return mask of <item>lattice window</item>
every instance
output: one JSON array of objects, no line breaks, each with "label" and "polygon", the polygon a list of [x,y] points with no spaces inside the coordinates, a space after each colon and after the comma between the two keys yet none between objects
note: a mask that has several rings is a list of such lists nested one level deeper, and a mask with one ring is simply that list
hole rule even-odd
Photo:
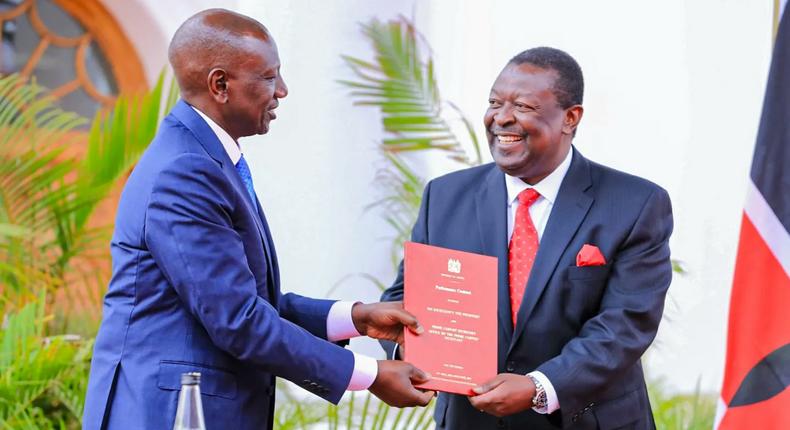
[{"label": "lattice window", "polygon": [[[2,43],[0,47],[0,74],[18,73],[27,77],[34,77],[39,84],[50,89],[63,108],[77,112],[89,118],[101,107],[111,105],[119,92],[132,87],[140,88],[145,85],[140,64],[116,23],[98,2],[83,0],[78,1],[62,0],[0,0],[0,29],[2,33]],[[111,52],[106,48],[127,45],[127,52]],[[124,71],[124,75],[119,83],[118,71]],[[133,70],[133,76],[129,77],[129,70]]]}]

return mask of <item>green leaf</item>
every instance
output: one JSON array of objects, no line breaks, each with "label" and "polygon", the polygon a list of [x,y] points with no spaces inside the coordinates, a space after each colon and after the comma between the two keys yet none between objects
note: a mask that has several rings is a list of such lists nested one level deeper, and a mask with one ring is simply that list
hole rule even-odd
[{"label": "green leaf", "polygon": [[[20,306],[30,294],[43,288],[53,290],[70,286],[71,277],[83,272],[86,261],[99,256],[108,264],[107,248],[109,219],[97,228],[88,223],[99,204],[117,189],[154,135],[160,119],[175,101],[177,90],[171,81],[167,102],[163,102],[164,78],[162,74],[153,90],[145,94],[120,96],[112,110],[97,112],[87,136],[77,128],[87,121],[74,113],[64,111],[56,106],[46,90],[15,75],[0,78],[0,150],[0,226],[0,284],[4,285],[5,302],[7,306]],[[87,145],[84,156],[78,159],[67,152],[78,142]],[[103,286],[108,279],[81,277]],[[97,311],[101,300],[96,300],[91,305]],[[70,292],[66,287],[66,302],[71,301]]]},{"label": "green leaf", "polygon": [[27,228],[10,224],[0,223],[0,236],[23,237],[30,234],[31,230],[27,229]]},{"label": "green leaf", "polygon": [[374,62],[347,55],[341,57],[346,64],[359,80],[343,80],[338,82],[350,89],[355,105],[378,107],[381,111],[384,130],[390,135],[382,142],[386,147],[403,143],[420,143],[399,148],[395,150],[438,150],[447,152],[450,158],[471,165],[481,163],[479,144],[469,122],[457,111],[466,127],[469,142],[473,148],[474,158],[469,157],[442,112],[442,103],[434,77],[433,62],[430,57],[424,58],[422,53],[421,38],[412,24],[405,18],[384,23],[375,19],[362,25],[363,34],[368,37],[374,49]]}]

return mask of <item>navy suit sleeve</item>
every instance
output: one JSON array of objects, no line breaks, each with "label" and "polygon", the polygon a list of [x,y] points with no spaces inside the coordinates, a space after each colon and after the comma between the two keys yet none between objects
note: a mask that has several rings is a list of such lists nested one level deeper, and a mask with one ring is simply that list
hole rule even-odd
[{"label": "navy suit sleeve", "polygon": [[[423,195],[419,212],[418,217],[412,230],[411,239],[412,242],[428,244],[428,232],[427,227],[428,211],[431,182],[426,185]],[[388,289],[384,291],[381,297],[381,302],[392,301],[403,301],[403,281],[404,283],[403,261],[401,260],[398,269],[397,277],[393,283]],[[391,358],[397,345],[394,341],[379,341],[387,354],[387,358]]]},{"label": "navy suit sleeve", "polygon": [[[165,167],[155,181],[146,214],[145,229],[145,242],[154,258],[188,311],[201,323],[216,346],[237,358],[301,385],[312,383],[313,392],[330,401],[337,403],[348,385],[354,365],[354,358],[351,352],[314,336],[301,327],[280,317],[277,310],[257,294],[256,283],[247,263],[241,237],[233,226],[231,214],[237,202],[231,183],[212,159],[194,154],[183,154]],[[317,320],[322,315],[325,326],[324,305],[314,309]],[[298,301],[285,300],[286,308],[299,305]]]},{"label": "navy suit sleeve", "polygon": [[663,311],[665,295],[671,280],[672,272],[668,242],[673,226],[670,199],[663,189],[657,188],[646,201],[628,236],[611,262],[612,266],[598,314],[585,323],[576,337],[566,344],[559,355],[537,367],[551,382],[558,396],[564,423],[570,424],[573,415],[587,406],[610,384],[616,384],[619,375],[637,362],[654,339]]},{"label": "navy suit sleeve", "polygon": [[286,293],[280,297],[278,309],[281,317],[286,319],[296,324],[305,329],[312,334],[322,339],[327,339],[327,320],[330,309],[336,300],[317,299],[306,297],[292,293]]},{"label": "navy suit sleeve", "polygon": [[[300,326],[319,338],[327,340],[328,315],[331,308],[338,300],[324,299],[318,299],[306,297],[293,293],[287,293],[280,296],[278,309],[281,317],[290,321]],[[347,347],[350,343],[350,339],[344,339],[331,342],[341,347]]]}]

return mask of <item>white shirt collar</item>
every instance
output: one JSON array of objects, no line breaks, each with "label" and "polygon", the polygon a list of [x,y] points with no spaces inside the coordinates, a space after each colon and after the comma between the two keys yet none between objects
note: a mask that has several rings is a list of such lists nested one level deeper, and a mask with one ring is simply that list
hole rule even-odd
[{"label": "white shirt collar", "polygon": [[198,109],[190,105],[194,111],[200,115],[212,130],[220,141],[227,153],[230,159],[234,165],[238,163],[242,156],[241,150],[237,142],[221,127],[217,124],[209,117]]},{"label": "white shirt collar", "polygon": [[565,158],[555,170],[535,185],[530,185],[526,183],[519,178],[505,174],[506,187],[508,198],[508,206],[511,206],[516,200],[519,193],[528,188],[535,188],[541,196],[553,205],[558,193],[563,180],[571,164],[573,150],[571,146]]}]

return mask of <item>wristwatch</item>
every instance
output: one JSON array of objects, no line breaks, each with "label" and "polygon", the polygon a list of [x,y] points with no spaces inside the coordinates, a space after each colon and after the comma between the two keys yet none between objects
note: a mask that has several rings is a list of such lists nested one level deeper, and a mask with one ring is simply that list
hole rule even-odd
[{"label": "wristwatch", "polygon": [[544,410],[548,407],[547,395],[545,389],[538,379],[530,375],[526,375],[531,379],[535,386],[535,394],[532,400],[533,408],[537,410]]}]

